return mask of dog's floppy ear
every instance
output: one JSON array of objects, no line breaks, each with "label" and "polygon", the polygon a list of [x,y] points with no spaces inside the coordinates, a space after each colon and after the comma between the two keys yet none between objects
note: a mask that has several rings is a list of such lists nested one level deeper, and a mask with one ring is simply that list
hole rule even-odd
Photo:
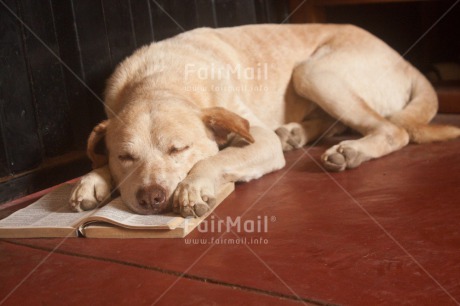
[{"label": "dog's floppy ear", "polygon": [[108,159],[105,144],[105,137],[106,131],[109,121],[110,120],[105,120],[100,123],[94,127],[88,139],[87,144],[87,154],[92,162],[92,168],[94,169],[102,167],[108,163]]},{"label": "dog's floppy ear", "polygon": [[254,139],[249,131],[250,127],[249,122],[245,119],[236,114],[221,107],[213,107],[202,110],[202,119],[205,124],[209,128],[214,132],[215,138],[218,144],[223,144],[227,142],[227,137],[231,132],[235,133],[239,135],[243,138],[250,143],[254,143]]}]

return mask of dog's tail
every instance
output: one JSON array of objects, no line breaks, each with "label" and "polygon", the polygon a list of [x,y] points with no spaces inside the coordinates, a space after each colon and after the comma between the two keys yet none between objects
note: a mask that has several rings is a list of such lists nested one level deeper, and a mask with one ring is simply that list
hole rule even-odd
[{"label": "dog's tail", "polygon": [[444,141],[456,138],[460,136],[460,128],[454,126],[429,124],[438,111],[438,101],[436,93],[434,89],[426,78],[419,72],[415,70],[415,77],[413,82],[410,100],[404,109],[392,115],[388,119],[395,124],[405,129],[408,133],[411,142],[416,143],[426,143],[440,141]]}]

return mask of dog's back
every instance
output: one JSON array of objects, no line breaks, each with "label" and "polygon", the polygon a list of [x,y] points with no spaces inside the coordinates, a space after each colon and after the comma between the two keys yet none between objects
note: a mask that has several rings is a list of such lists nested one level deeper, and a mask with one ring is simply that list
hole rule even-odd
[{"label": "dog's back", "polygon": [[170,90],[182,94],[200,107],[222,106],[230,109],[254,123],[263,124],[272,129],[288,122],[300,122],[316,107],[297,94],[292,85],[292,72],[298,64],[307,61],[314,63],[318,58],[334,53],[329,62],[322,61],[321,64],[346,80],[353,91],[357,92],[370,108],[408,131],[413,142],[423,142],[448,139],[459,136],[457,129],[440,127],[431,128],[425,127],[437,111],[437,99],[434,90],[422,75],[386,44],[366,31],[351,25],[311,25],[252,25],[230,28],[211,29],[207,28],[196,29],[142,48],[120,64],[108,82],[105,100],[109,117],[120,110],[126,102],[146,91]]}]

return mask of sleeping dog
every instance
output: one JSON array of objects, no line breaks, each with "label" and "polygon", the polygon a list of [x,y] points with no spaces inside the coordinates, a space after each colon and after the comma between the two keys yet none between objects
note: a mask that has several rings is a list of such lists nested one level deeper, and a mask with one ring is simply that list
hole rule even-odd
[{"label": "sleeping dog", "polygon": [[[366,161],[380,157],[400,149],[411,141],[417,143],[446,140],[460,136],[460,128],[428,125],[437,112],[437,95],[425,77],[386,44],[366,31],[350,25],[253,25],[221,29],[199,28],[141,48],[120,64],[108,81],[105,94],[105,107],[108,119],[95,127],[88,140],[88,154],[93,163],[94,170],[82,178],[73,191],[69,204],[75,211],[88,210],[96,207],[107,198],[114,187],[118,189],[125,204],[138,214],[155,214],[173,210],[185,216],[203,215],[215,203],[216,188],[228,181],[248,181],[285,166],[283,151],[297,149],[321,137],[340,133],[348,127],[360,133],[363,138],[343,141],[326,150],[322,157],[324,167],[334,172],[357,167]],[[105,150],[96,149],[105,143]]]}]

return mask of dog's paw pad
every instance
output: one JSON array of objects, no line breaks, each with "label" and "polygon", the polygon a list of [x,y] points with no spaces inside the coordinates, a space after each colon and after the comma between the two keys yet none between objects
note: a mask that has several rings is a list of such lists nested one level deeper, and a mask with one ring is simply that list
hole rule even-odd
[{"label": "dog's paw pad", "polygon": [[73,201],[70,203],[71,207],[72,210],[78,212],[84,211],[91,210],[97,207],[100,202],[93,198],[86,198],[88,199],[83,199],[75,201]]},{"label": "dog's paw pad", "polygon": [[283,151],[289,151],[300,148],[304,145],[302,139],[302,134],[303,132],[301,127],[297,127],[297,126],[289,128],[286,126],[282,126],[275,130],[275,132],[279,138],[282,146]]},{"label": "dog's paw pad", "polygon": [[72,211],[79,212],[93,209],[99,206],[103,203],[110,199],[111,189],[111,184],[109,183],[96,173],[92,172],[82,177],[80,181],[76,184],[71,193],[69,201],[69,206]]},{"label": "dog's paw pad", "polygon": [[363,154],[354,148],[348,146],[338,145],[328,150],[323,156],[322,158],[325,168],[331,171],[342,171],[346,169],[351,169],[359,166],[363,162],[369,159]]},{"label": "dog's paw pad", "polygon": [[181,216],[185,218],[190,217],[196,217],[196,215],[193,207],[189,206],[181,206],[180,208],[180,212]]},{"label": "dog's paw pad", "polygon": [[198,203],[194,206],[194,210],[197,216],[200,217],[204,215],[210,210],[210,206],[205,203]]},{"label": "dog's paw pad", "polygon": [[346,160],[345,158],[342,154],[338,153],[333,153],[333,154],[325,156],[323,159],[323,163],[326,169],[330,171],[343,171],[346,167]]},{"label": "dog's paw pad", "polygon": [[95,196],[94,191],[88,186],[77,185],[72,192],[71,197],[69,201],[70,209],[76,212],[80,212],[93,209],[98,206],[99,202]]},{"label": "dog's paw pad", "polygon": [[213,181],[207,178],[188,177],[182,182],[178,186],[175,192],[173,202],[173,208],[174,212],[178,212],[184,217],[201,217],[214,207],[216,203],[215,193],[214,191],[215,187]]}]

